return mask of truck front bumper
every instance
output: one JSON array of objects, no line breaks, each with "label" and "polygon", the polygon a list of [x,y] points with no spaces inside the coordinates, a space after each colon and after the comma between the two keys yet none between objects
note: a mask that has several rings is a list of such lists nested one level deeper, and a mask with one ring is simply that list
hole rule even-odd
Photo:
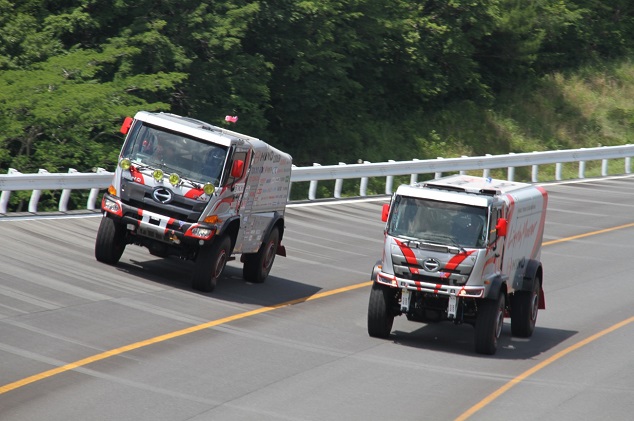
[{"label": "truck front bumper", "polygon": [[378,272],[376,282],[395,288],[404,289],[411,291],[415,291],[448,296],[455,296],[469,298],[484,298],[485,290],[484,286],[453,285],[437,284],[401,278],[382,272]]},{"label": "truck front bumper", "polygon": [[126,225],[128,230],[135,234],[151,239],[172,244],[197,244],[201,245],[211,240],[216,233],[217,227],[212,225],[187,222],[152,212],[151,212],[123,203],[118,197],[105,193],[102,202],[102,210],[110,217]]}]

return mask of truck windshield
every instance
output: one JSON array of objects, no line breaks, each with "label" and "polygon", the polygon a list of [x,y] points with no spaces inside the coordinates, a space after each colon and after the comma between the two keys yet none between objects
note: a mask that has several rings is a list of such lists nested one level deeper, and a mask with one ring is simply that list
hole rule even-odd
[{"label": "truck windshield", "polygon": [[218,186],[224,169],[227,155],[227,148],[223,146],[196,139],[179,133],[166,131],[156,127],[143,124],[130,133],[123,150],[123,156],[128,158],[135,164],[160,169],[167,173],[176,173],[183,178],[200,183],[211,183]]},{"label": "truck windshield", "polygon": [[486,234],[487,208],[411,197],[397,196],[393,201],[391,214],[388,224],[388,234],[392,236],[429,242],[438,244],[451,245],[457,245],[468,248],[482,248],[486,243]]}]

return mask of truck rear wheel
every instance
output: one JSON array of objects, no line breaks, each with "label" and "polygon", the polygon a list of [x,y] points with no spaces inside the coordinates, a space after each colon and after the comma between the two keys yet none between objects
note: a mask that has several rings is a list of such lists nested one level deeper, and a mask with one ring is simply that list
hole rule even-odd
[{"label": "truck rear wheel", "polygon": [[263,283],[268,276],[274,261],[280,241],[280,235],[278,227],[274,227],[271,231],[266,241],[257,253],[249,254],[244,255],[243,277],[246,281],[254,283]]},{"label": "truck rear wheel", "polygon": [[392,329],[394,318],[394,314],[392,310],[396,294],[394,289],[374,282],[372,286],[369,300],[367,324],[368,332],[371,337],[384,338],[388,338]]},{"label": "truck rear wheel", "polygon": [[113,219],[104,216],[101,221],[97,234],[95,245],[95,256],[98,261],[108,264],[114,265],[118,263],[124,251],[126,244],[125,236],[126,232],[125,227],[117,223]]},{"label": "truck rear wheel", "polygon": [[539,278],[534,278],[533,287],[531,291],[516,291],[511,300],[511,331],[513,336],[526,338],[532,336],[534,331],[539,307],[539,300],[541,283]]},{"label": "truck rear wheel", "polygon": [[215,289],[217,282],[223,271],[229,258],[231,245],[231,241],[226,235],[215,240],[210,246],[202,247],[199,251],[198,255],[196,259],[192,283],[192,287],[197,290],[205,292],[210,292]]},{"label": "truck rear wheel", "polygon": [[497,300],[487,299],[483,299],[479,306],[475,326],[475,350],[477,353],[491,355],[496,354],[498,341],[502,329],[505,311],[505,295],[501,291]]}]

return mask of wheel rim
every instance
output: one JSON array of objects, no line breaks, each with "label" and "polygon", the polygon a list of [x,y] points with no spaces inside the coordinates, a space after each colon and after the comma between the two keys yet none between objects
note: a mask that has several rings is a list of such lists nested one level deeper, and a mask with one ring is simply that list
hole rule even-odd
[{"label": "wheel rim", "polygon": [[496,339],[500,337],[502,328],[503,327],[504,313],[504,300],[502,297],[500,300],[500,305],[499,305],[497,310],[498,310],[497,314],[495,332],[495,337]]},{"label": "wheel rim", "polygon": [[217,260],[216,259],[216,264],[214,272],[214,278],[216,278],[220,276],[223,270],[227,260],[226,254],[226,250],[222,250],[219,254]]},{"label": "wheel rim", "polygon": [[272,264],[274,259],[275,253],[275,243],[273,242],[269,242],[265,256],[263,260],[263,267],[264,269],[268,269]]},{"label": "wheel rim", "polygon": [[534,321],[536,320],[539,307],[539,297],[537,293],[535,293],[534,295],[533,293],[533,298],[531,304],[531,320]]}]

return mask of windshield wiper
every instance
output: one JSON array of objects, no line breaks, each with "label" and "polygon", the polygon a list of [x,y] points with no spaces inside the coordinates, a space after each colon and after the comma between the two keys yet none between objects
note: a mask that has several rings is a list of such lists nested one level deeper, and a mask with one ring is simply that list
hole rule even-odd
[{"label": "windshield wiper", "polygon": [[420,238],[420,242],[426,243],[437,246],[451,246],[459,249],[460,252],[465,253],[466,249],[455,240],[452,236],[438,233],[434,233],[424,238]]}]

